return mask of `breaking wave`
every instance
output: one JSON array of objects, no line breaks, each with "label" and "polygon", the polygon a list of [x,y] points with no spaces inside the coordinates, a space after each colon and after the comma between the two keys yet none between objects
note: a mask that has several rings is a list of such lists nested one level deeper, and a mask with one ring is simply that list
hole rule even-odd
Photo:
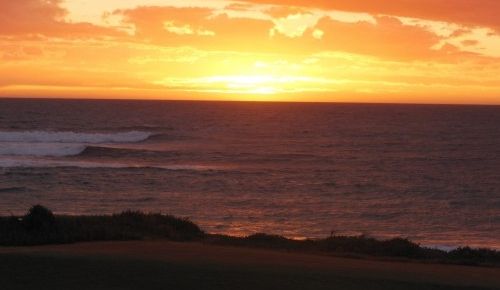
[{"label": "breaking wave", "polygon": [[0,155],[19,156],[37,156],[56,157],[75,156],[80,154],[88,147],[81,144],[49,143],[14,143],[10,142],[6,143],[0,144]]},{"label": "breaking wave", "polygon": [[56,157],[75,156],[84,152],[88,145],[122,143],[135,143],[145,141],[154,134],[147,132],[135,131],[115,133],[86,133],[64,132],[40,131],[30,131],[16,132],[0,131],[0,156],[28,156],[51,157]]},{"label": "breaking wave", "polygon": [[139,131],[135,131],[112,133],[79,133],[67,131],[68,132],[44,131],[15,131],[11,132],[7,131],[0,131],[0,142],[13,142],[36,143],[81,143],[90,144],[113,143],[129,143],[145,141],[146,140],[154,134],[152,133]]}]

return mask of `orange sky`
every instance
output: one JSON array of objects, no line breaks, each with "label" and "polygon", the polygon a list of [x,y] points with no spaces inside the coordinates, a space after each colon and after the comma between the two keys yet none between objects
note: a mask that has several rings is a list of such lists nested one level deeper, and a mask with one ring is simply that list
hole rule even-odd
[{"label": "orange sky", "polygon": [[0,96],[106,98],[214,99],[231,100],[450,103],[500,104],[500,0],[354,0],[346,1],[324,0],[252,0],[243,1],[200,0],[0,0]]}]

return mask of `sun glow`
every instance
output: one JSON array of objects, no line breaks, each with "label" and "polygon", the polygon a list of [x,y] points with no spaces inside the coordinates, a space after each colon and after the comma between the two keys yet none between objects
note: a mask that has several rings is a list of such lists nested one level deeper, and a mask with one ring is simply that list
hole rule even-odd
[{"label": "sun glow", "polygon": [[283,85],[291,82],[291,77],[278,77],[270,75],[237,75],[235,76],[218,76],[208,77],[201,81],[204,83],[221,88],[221,89],[231,93],[235,92],[245,94],[258,94],[265,95],[274,94],[285,89]]},{"label": "sun glow", "polygon": [[316,77],[300,76],[274,75],[260,75],[250,74],[248,75],[221,75],[193,78],[166,78],[156,83],[156,84],[183,91],[211,92],[231,94],[250,95],[273,95],[291,93],[314,91],[318,91],[326,85],[335,83],[333,81]]},{"label": "sun glow", "polygon": [[302,76],[288,76],[266,75],[234,75],[232,76],[217,76],[209,77],[199,80],[200,82],[208,84],[213,87],[219,87],[223,89],[227,89],[230,92],[257,94],[271,94],[293,92],[299,92],[305,90],[306,87],[316,84],[326,83],[329,81],[317,78]]}]

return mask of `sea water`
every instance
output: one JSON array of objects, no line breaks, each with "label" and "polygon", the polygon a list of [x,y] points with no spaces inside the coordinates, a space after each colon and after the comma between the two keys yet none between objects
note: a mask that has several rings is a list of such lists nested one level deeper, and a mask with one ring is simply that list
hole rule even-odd
[{"label": "sea water", "polygon": [[0,100],[0,215],[21,215],[33,204],[43,204],[59,214],[110,214],[129,209],[165,213],[190,218],[208,232],[241,235],[264,232],[295,238],[319,238],[331,235],[368,235],[378,238],[405,237],[427,246],[453,247],[465,245],[500,249],[500,107],[471,106],[335,104],[215,102],[45,100]]}]

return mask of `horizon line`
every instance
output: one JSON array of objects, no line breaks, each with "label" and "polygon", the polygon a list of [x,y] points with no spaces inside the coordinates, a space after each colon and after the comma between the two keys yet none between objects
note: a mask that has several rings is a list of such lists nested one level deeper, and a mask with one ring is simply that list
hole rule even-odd
[{"label": "horizon line", "polygon": [[133,97],[129,98],[123,97],[112,98],[100,97],[90,97],[86,98],[82,97],[62,97],[58,96],[54,97],[49,97],[45,96],[41,97],[28,96],[24,97],[16,96],[0,96],[0,101],[7,100],[31,100],[54,101],[133,101],[156,102],[195,102],[218,103],[249,103],[272,104],[322,104],[355,105],[394,105],[413,106],[417,105],[424,106],[465,106],[488,107],[499,107],[500,104],[484,103],[451,103],[401,102],[373,102],[351,101],[347,102],[341,101],[305,101],[283,100],[239,100],[235,99],[231,100],[209,99],[204,99],[156,98],[141,98]]}]

